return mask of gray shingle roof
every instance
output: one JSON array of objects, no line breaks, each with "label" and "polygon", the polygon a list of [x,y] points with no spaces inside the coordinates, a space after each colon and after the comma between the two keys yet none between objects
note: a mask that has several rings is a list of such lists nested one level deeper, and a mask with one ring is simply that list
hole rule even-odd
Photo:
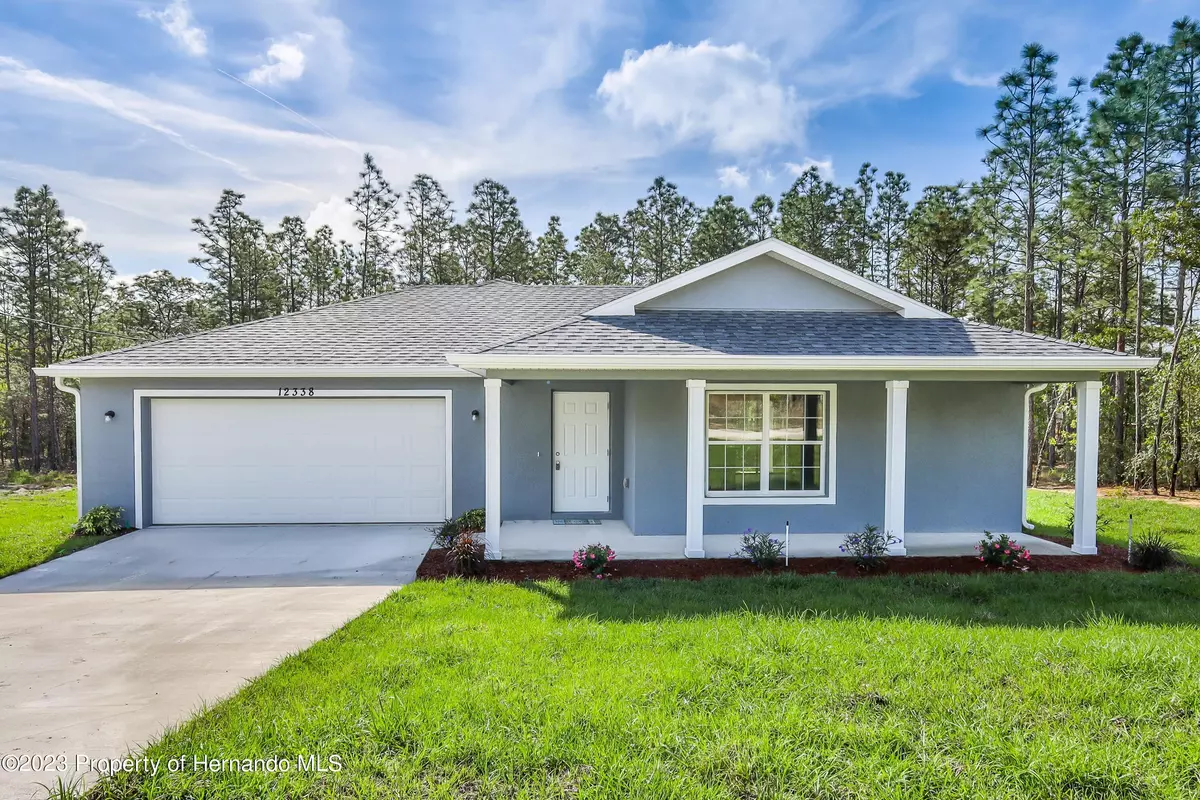
[{"label": "gray shingle roof", "polygon": [[479,286],[410,286],[384,295],[165,340],[65,362],[90,367],[322,367],[332,366],[447,367],[447,353],[481,353],[501,355],[632,355],[899,356],[989,356],[1078,357],[1119,355],[1110,351],[956,319],[914,319],[888,313],[793,311],[646,311],[633,316],[586,318],[583,313],[634,291],[636,287],[528,286],[495,280]]},{"label": "gray shingle roof", "polygon": [[471,352],[569,320],[632,291],[637,287],[530,286],[494,280],[482,285],[453,286],[433,285],[411,286],[378,296],[146,344],[64,362],[71,365],[126,367],[177,366],[339,366],[343,365],[448,366],[445,357],[448,352]]},{"label": "gray shingle roof", "polygon": [[837,356],[963,357],[976,356],[1086,357],[1119,355],[1112,351],[957,319],[913,319],[885,313],[798,311],[645,311],[633,316],[583,318],[485,350],[490,355],[715,355],[795,356],[802,357]]}]

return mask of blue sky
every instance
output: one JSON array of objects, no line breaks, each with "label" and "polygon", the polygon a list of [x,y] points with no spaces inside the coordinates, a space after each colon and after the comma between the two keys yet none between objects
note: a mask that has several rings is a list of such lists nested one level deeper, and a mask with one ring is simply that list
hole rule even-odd
[{"label": "blue sky", "polygon": [[365,0],[0,0],[0,192],[8,199],[17,185],[48,183],[89,237],[104,244],[119,273],[129,275],[164,267],[195,275],[186,262],[196,251],[188,220],[210,211],[223,187],[245,192],[248,210],[271,224],[288,212],[349,236],[351,219],[343,199],[352,189],[363,150],[373,152],[393,185],[404,186],[417,171],[441,179],[461,211],[474,182],[486,175],[508,183],[535,235],[556,212],[572,234],[597,211],[623,211],[662,173],[700,204],[725,191],[745,203],[761,191],[777,196],[805,164],[816,163],[843,182],[852,179],[861,161],[906,173],[915,187],[978,177],[983,149],[974,132],[990,119],[997,76],[1015,63],[1022,43],[1036,39],[1060,55],[1060,76],[1093,75],[1118,37],[1134,30],[1161,42],[1173,19],[1195,9],[1195,0],[1033,2],[1029,0],[813,0],[723,0],[653,3],[624,0],[443,0],[417,3]]}]

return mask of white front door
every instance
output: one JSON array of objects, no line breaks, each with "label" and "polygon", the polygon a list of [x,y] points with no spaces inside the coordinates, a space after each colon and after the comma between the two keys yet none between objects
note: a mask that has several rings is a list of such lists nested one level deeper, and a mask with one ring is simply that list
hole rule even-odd
[{"label": "white front door", "polygon": [[610,510],[609,493],[610,482],[609,397],[608,392],[553,392],[553,512],[605,512]]}]

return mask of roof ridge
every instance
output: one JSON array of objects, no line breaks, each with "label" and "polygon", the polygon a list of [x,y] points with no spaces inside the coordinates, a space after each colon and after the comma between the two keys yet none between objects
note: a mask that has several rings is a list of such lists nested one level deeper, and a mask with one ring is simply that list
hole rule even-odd
[{"label": "roof ridge", "polygon": [[579,322],[588,318],[580,313],[570,318],[541,326],[535,329],[525,332],[502,341],[489,344],[485,347],[469,351],[473,353],[484,353],[497,348],[511,344]]}]

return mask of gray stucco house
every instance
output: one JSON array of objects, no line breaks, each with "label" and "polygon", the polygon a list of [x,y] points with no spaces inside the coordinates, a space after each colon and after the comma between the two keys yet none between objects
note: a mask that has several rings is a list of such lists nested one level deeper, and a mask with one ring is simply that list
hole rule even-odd
[{"label": "gray stucco house", "polygon": [[77,397],[81,511],[103,503],[124,506],[134,525],[297,523],[422,523],[485,506],[489,549],[501,558],[508,534],[552,540],[565,530],[551,521],[593,519],[623,534],[669,536],[675,553],[703,558],[707,538],[752,529],[838,535],[876,523],[904,542],[907,535],[1021,531],[1026,397],[1045,382],[1075,381],[1079,392],[1075,552],[1095,554],[1096,482],[1101,373],[1153,366],[1147,359],[953,318],[777,240],[769,239],[650,287],[524,286],[498,280],[475,286],[409,286],[392,293],[69,361],[40,370]]}]

